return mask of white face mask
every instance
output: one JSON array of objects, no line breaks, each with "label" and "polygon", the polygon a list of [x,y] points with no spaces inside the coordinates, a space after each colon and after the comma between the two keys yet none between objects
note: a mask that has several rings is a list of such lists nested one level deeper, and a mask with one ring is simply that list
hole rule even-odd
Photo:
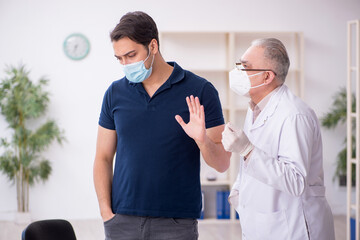
[{"label": "white face mask", "polygon": [[[233,70],[229,72],[229,76],[230,88],[237,94],[241,96],[243,96],[250,97],[249,93],[250,89],[255,88],[261,87],[262,86],[266,84],[264,83],[263,83],[257,86],[251,87],[250,77],[262,74],[263,72],[258,73],[251,75],[247,75],[247,73],[238,68],[234,68]],[[243,68],[242,65],[240,68],[244,69]]]}]

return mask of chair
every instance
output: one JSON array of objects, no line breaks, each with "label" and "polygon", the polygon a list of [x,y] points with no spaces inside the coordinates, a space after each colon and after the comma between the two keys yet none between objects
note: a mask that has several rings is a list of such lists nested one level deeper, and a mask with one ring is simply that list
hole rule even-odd
[{"label": "chair", "polygon": [[76,236],[74,230],[72,226],[68,221],[60,219],[54,219],[52,220],[47,220],[37,221],[30,224],[26,227],[22,233],[22,240],[76,240]]}]

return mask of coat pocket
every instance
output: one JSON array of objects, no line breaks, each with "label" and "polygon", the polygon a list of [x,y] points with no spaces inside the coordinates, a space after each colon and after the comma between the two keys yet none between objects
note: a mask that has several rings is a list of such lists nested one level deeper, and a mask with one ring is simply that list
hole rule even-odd
[{"label": "coat pocket", "polygon": [[289,233],[287,221],[286,214],[284,210],[279,211],[270,213],[259,213],[259,212],[254,215],[255,217],[255,222],[257,235],[257,239],[263,239],[261,240],[270,239],[288,239],[289,235]]},{"label": "coat pocket", "polygon": [[268,213],[263,213],[243,208],[241,211],[240,218],[243,234],[246,239],[257,240],[270,240],[279,239],[284,240],[289,239],[289,232],[288,228],[289,228],[287,223],[286,214],[284,210]]}]

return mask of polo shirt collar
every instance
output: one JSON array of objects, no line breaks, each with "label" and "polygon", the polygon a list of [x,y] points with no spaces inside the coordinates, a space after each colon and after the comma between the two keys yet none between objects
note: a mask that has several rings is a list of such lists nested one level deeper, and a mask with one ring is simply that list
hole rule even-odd
[{"label": "polo shirt collar", "polygon": [[176,83],[179,82],[184,79],[185,75],[185,71],[175,62],[168,62],[169,65],[174,67],[173,71],[168,80],[171,85]]},{"label": "polo shirt collar", "polygon": [[141,83],[135,83],[128,81],[130,86],[134,87],[138,91],[147,96],[148,100],[149,101],[150,101],[160,93],[170,88],[171,88],[172,85],[179,82],[183,80],[185,76],[185,72],[179,65],[174,62],[168,62],[168,64],[174,67],[172,72],[170,76],[166,81],[166,82],[162,84],[152,97],[149,97],[148,93],[146,91]]}]

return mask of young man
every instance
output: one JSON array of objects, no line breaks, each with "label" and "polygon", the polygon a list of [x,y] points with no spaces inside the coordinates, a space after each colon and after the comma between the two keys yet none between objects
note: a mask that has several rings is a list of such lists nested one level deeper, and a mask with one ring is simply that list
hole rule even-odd
[{"label": "young man", "polygon": [[225,126],[222,140],[225,150],[232,152],[238,152],[244,157],[241,161],[239,173],[230,195],[229,200],[239,213],[241,226],[243,235],[241,239],[260,240],[266,239],[293,240],[315,239],[320,240],[334,240],[333,216],[325,197],[325,189],[323,179],[323,167],[321,134],[318,120],[313,110],[291,92],[284,83],[290,64],[285,47],[278,39],[256,39],[242,57],[238,68],[230,72],[230,87],[238,94],[249,96],[251,100],[243,131],[237,130],[229,123]]},{"label": "young man", "polygon": [[[217,91],[208,81],[184,70],[174,62],[165,62],[159,51],[158,29],[152,18],[143,12],[132,12],[123,16],[110,35],[115,55],[124,70],[125,77],[112,83],[106,92],[103,101],[99,122],[96,155],[94,165],[94,183],[104,224],[106,239],[110,240],[127,239],[198,239],[197,219],[200,215],[201,206],[200,171],[200,151],[208,165],[223,173],[228,167],[231,153],[226,152],[221,143],[221,134],[224,128],[224,121]],[[113,159],[116,152],[115,168],[113,171]]]}]

